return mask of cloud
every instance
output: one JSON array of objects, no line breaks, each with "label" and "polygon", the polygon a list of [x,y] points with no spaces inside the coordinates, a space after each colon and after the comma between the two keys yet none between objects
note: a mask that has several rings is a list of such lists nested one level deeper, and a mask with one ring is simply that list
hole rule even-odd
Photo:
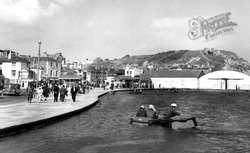
[{"label": "cloud", "polygon": [[95,26],[95,22],[91,21],[89,22],[88,22],[86,26],[89,28],[91,28]]},{"label": "cloud", "polygon": [[188,19],[184,18],[173,18],[165,17],[167,18],[158,19],[154,19],[151,25],[152,28],[161,29],[170,28],[174,28],[179,27],[186,26],[188,22]]},{"label": "cloud", "polygon": [[63,5],[67,5],[72,3],[76,0],[59,0],[56,2]]},{"label": "cloud", "polygon": [[38,0],[1,0],[0,3],[0,20],[7,22],[13,22],[17,23],[28,24],[32,23],[42,17],[46,16],[50,16],[52,15],[59,10],[60,10],[60,8],[57,4],[53,3],[50,3],[48,8],[46,9],[42,9],[40,5]]},{"label": "cloud", "polygon": [[58,3],[57,4],[65,6],[70,5],[78,5],[78,4],[83,2],[84,3],[85,3],[89,0],[58,0],[54,2]]},{"label": "cloud", "polygon": [[58,12],[62,10],[62,8],[58,5],[54,3],[50,3],[48,9],[44,10],[40,10],[42,11],[41,14],[43,16],[44,16],[48,17],[53,15]]}]

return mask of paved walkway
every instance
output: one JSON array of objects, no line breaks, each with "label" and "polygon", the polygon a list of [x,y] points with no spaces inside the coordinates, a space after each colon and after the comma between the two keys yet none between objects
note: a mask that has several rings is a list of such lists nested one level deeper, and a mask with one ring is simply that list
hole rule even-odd
[{"label": "paved walkway", "polygon": [[24,102],[19,103],[0,106],[0,136],[3,136],[22,131],[27,130],[35,127],[33,126],[45,125],[51,122],[65,118],[85,110],[93,105],[97,102],[100,95],[106,94],[107,90],[104,91],[102,88],[94,88],[87,94],[78,94],[76,97],[76,102],[72,102],[71,96],[66,97],[65,102],[53,102],[53,97],[49,97],[46,101],[40,101],[36,98],[32,100],[32,103]]}]

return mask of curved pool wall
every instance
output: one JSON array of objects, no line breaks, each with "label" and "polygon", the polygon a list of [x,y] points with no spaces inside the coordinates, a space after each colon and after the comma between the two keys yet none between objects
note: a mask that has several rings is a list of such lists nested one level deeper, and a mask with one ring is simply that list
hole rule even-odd
[{"label": "curved pool wall", "polygon": [[[0,137],[4,137],[17,134],[23,132],[39,128],[61,121],[71,117],[79,114],[91,108],[97,104],[100,97],[105,96],[103,95],[109,94],[109,91],[107,90],[103,93],[98,94],[96,98],[91,104],[84,107],[79,108],[69,112],[51,117],[47,118],[46,118],[32,122],[21,124],[16,125],[5,128],[0,129]],[[188,90],[194,90],[192,91],[198,90],[202,91],[203,90],[207,91],[205,90],[217,91],[214,89],[192,89],[184,88],[182,89],[177,89],[177,91]],[[167,88],[156,88],[152,89],[142,89],[142,91],[159,90],[165,90],[169,91],[171,89]],[[116,89],[112,91],[116,92],[133,91],[132,89]],[[236,91],[234,90],[218,90],[221,91]],[[246,90],[239,90],[236,92],[242,91],[242,92]]]},{"label": "curved pool wall", "polygon": [[[51,117],[38,120],[26,123],[16,124],[16,125],[3,128],[0,129],[0,137],[4,137],[13,135],[21,133],[27,131],[43,127],[66,119],[79,114],[91,108],[97,104],[100,97],[105,96],[103,95],[109,94],[109,90],[105,90],[105,92],[98,94],[95,98],[91,104],[84,107],[79,108],[69,112],[58,115],[53,116]],[[134,91],[131,89],[117,89],[113,91],[115,92],[130,91]],[[91,95],[91,90],[89,94],[89,96],[95,96],[96,95]],[[142,89],[145,90],[154,90],[152,89]],[[83,98],[80,102],[84,100]],[[93,98],[95,97],[91,97]]]},{"label": "curved pool wall", "polygon": [[64,120],[72,116],[76,115],[85,111],[89,109],[95,105],[99,101],[97,100],[96,102],[92,103],[92,104],[74,111],[63,114],[56,116],[32,122],[18,125],[14,126],[13,126],[6,128],[0,130],[0,136],[3,137],[16,134],[30,130],[37,128],[38,128],[51,124],[58,122],[62,120]]},{"label": "curved pool wall", "polygon": [[[3,128],[0,129],[0,138],[17,134],[27,131],[35,129],[44,127],[49,125],[66,119],[79,114],[91,108],[97,104],[100,97],[105,96],[103,95],[109,94],[109,90],[105,90],[105,92],[103,92],[97,95],[96,97],[91,97],[94,98],[95,98],[91,104],[84,107],[79,108],[69,112],[54,116],[47,118],[42,119],[31,122],[26,123],[16,124],[16,125]],[[116,89],[118,90],[114,90],[114,92],[128,91],[132,91],[132,89]],[[94,96],[96,95],[91,95],[92,90],[91,92],[90,90],[89,96]],[[82,101],[84,100],[83,98]]]},{"label": "curved pool wall", "polygon": [[[199,153],[204,152],[215,153],[219,152],[223,153],[244,152],[249,152],[250,148],[250,112],[249,93],[245,92],[220,92],[216,91],[180,90],[177,94],[173,94],[166,90],[144,90],[142,94],[129,94],[129,92],[119,92],[113,95],[106,94],[100,97],[97,104],[89,110],[57,123],[36,130],[32,130],[12,137],[1,138],[0,147],[1,152],[12,153],[16,152],[23,153],[65,152],[85,152],[89,153],[93,152],[97,153],[114,152],[125,153],[129,152],[133,153],[144,152],[158,152]],[[197,115],[198,127],[194,129],[184,130],[175,130],[158,126],[147,126],[135,124],[129,124],[129,117],[134,116],[139,106],[153,104],[158,111],[163,111],[173,102],[178,104],[177,110],[184,114]]]},{"label": "curved pool wall", "polygon": [[[81,107],[79,108],[72,111],[71,111],[58,115],[47,118],[42,119],[31,122],[26,123],[16,124],[16,125],[0,129],[0,137],[4,137],[13,135],[21,133],[27,131],[39,128],[55,123],[66,119],[79,114],[91,108],[97,104],[100,97],[108,93],[109,92],[103,92],[105,93],[98,94],[97,97],[94,98],[93,102],[89,103],[91,104],[83,107]],[[83,98],[82,100],[84,100]]]}]

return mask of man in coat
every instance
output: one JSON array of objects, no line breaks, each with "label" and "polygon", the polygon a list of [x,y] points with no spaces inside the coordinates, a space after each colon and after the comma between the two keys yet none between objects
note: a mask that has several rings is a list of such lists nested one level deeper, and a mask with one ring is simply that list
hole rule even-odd
[{"label": "man in coat", "polygon": [[57,84],[56,83],[53,89],[54,95],[54,102],[58,102],[59,88]]},{"label": "man in coat", "polygon": [[27,97],[28,103],[31,103],[33,97],[34,91],[34,90],[31,85],[30,83],[26,89]]},{"label": "man in coat", "polygon": [[139,110],[137,112],[136,117],[147,117],[147,113],[143,104],[142,106],[140,106]]},{"label": "man in coat", "polygon": [[171,108],[170,108],[166,111],[163,113],[163,119],[170,119],[172,117],[181,115],[183,114],[181,114],[174,109],[177,107],[177,104],[173,103],[171,104]]},{"label": "man in coat", "polygon": [[65,85],[61,85],[63,86],[59,89],[60,94],[60,98],[61,102],[64,102],[65,98],[65,97],[67,90],[65,87]]},{"label": "man in coat", "polygon": [[77,92],[78,92],[76,85],[73,85],[70,92],[71,92],[71,94],[73,102],[75,102]]},{"label": "man in coat", "polygon": [[43,95],[45,102],[49,96],[50,90],[47,85],[47,84],[43,86]]}]

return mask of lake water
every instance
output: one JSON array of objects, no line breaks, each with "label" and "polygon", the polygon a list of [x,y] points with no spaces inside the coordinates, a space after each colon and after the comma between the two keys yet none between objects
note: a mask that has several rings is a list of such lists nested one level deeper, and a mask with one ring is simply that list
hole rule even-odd
[{"label": "lake water", "polygon": [[[177,93],[170,93],[165,90],[160,91],[156,90],[144,91],[143,94],[129,94],[129,92],[118,92],[114,95],[106,95],[100,98],[99,103],[89,110],[66,120],[38,129],[30,131],[13,136],[0,139],[0,152],[7,153],[103,153],[109,153],[113,152],[122,153],[137,153],[141,152],[145,153],[149,152],[166,153],[237,153],[235,152],[243,153],[250,152],[250,92],[226,91],[193,91],[189,90],[183,91],[181,90]],[[199,126],[195,129],[179,130],[175,130],[160,126],[151,126],[136,124],[129,124],[129,118],[135,115],[140,105],[146,105],[153,104],[158,111],[164,110],[173,102],[178,104],[177,110],[184,114],[193,115],[197,117],[197,121]]]}]

